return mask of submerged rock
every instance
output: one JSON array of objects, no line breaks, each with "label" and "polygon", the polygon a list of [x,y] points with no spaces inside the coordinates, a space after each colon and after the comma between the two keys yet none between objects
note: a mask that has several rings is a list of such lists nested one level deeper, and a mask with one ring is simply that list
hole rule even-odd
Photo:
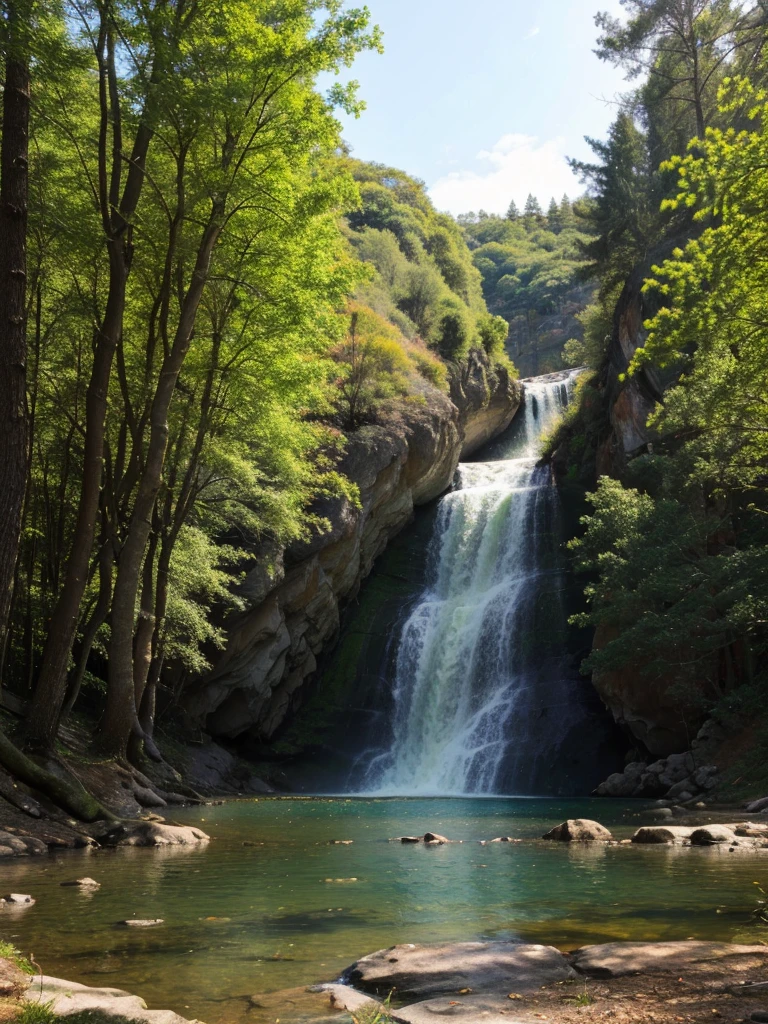
[{"label": "submerged rock", "polygon": [[542,837],[543,839],[567,842],[600,841],[604,842],[612,839],[612,835],[609,830],[596,821],[585,819],[569,819],[552,829]]},{"label": "submerged rock", "polygon": [[138,928],[144,928],[157,926],[164,923],[164,919],[127,919],[117,922],[119,926]]},{"label": "submerged rock", "polygon": [[375,994],[385,996],[394,991],[398,998],[426,999],[444,995],[453,995],[464,988],[507,996],[510,991],[533,991],[543,986],[576,977],[563,954],[553,947],[540,945],[525,945],[508,942],[466,942],[432,945],[400,945],[378,951],[359,960],[345,974],[345,980]]},{"label": "submerged rock", "polygon": [[59,884],[63,887],[78,887],[82,889],[97,889],[101,887],[101,883],[89,877],[85,877],[75,880],[62,882]]}]

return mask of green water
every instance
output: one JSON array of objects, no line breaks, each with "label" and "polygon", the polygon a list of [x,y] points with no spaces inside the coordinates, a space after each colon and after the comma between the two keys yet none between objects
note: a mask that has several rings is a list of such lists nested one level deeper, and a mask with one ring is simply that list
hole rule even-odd
[{"label": "green water", "polygon": [[[533,840],[564,817],[596,817],[622,838],[649,819],[641,804],[627,809],[613,802],[489,799],[435,800],[262,799],[185,812],[173,820],[200,824],[213,838],[204,849],[102,851],[1,864],[2,891],[30,892],[38,901],[30,909],[0,912],[0,935],[29,952],[51,973],[88,984],[125,987],[143,996],[151,1007],[168,1007],[211,1023],[291,1021],[290,1007],[279,998],[254,1008],[249,997],[334,979],[360,955],[394,943],[479,938],[519,938],[572,948],[585,943],[615,939],[675,939],[768,940],[768,928],[752,921],[757,880],[768,888],[768,854],[651,847],[612,847],[531,842],[480,847],[476,841],[506,835]],[[431,848],[388,842],[391,837],[433,830],[464,843]],[[103,884],[93,895],[60,886],[62,881],[89,874]],[[164,925],[146,930],[120,929],[115,922],[130,916],[165,919]],[[353,840],[352,846],[330,845],[332,840]]]}]

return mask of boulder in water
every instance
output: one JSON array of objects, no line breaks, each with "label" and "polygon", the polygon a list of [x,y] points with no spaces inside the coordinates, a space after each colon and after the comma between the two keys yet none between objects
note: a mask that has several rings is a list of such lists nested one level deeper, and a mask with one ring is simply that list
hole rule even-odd
[{"label": "boulder in water", "polygon": [[648,826],[642,827],[636,831],[632,838],[632,843],[643,844],[683,845],[687,843],[694,829],[690,827],[666,825],[662,826]]},{"label": "boulder in water", "polygon": [[542,839],[569,842],[576,842],[593,841],[604,842],[612,839],[612,835],[609,830],[596,821],[585,819],[569,819],[552,829],[542,837]]},{"label": "boulder in water", "polygon": [[197,845],[209,842],[209,836],[201,830],[193,826],[175,826],[150,822],[133,822],[119,825],[109,830],[101,839],[102,846],[138,846]]},{"label": "boulder in water", "polygon": [[66,881],[59,884],[63,887],[76,887],[85,890],[94,890],[101,887],[101,883],[89,877],[84,877],[70,881]]},{"label": "boulder in water", "polygon": [[424,834],[423,840],[426,844],[439,845],[443,845],[452,842],[451,840],[441,835],[430,832]]},{"label": "boulder in water", "polygon": [[713,824],[706,826],[697,828],[690,834],[690,842],[692,846],[699,846],[714,845],[723,843],[736,844],[738,841],[734,831],[730,827],[723,825]]}]

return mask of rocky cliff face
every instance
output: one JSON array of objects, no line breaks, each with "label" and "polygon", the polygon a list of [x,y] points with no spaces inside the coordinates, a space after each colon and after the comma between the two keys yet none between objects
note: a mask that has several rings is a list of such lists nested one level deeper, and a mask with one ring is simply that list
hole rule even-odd
[{"label": "rocky cliff face", "polygon": [[414,507],[433,500],[449,487],[459,460],[508,427],[520,404],[523,388],[502,369],[492,370],[485,355],[474,351],[453,377],[450,397],[425,384],[422,402],[397,403],[379,424],[363,427],[350,437],[339,469],[360,487],[360,509],[341,499],[328,500],[317,511],[332,524],[329,531],[286,550],[265,549],[243,587],[250,607],[230,626],[227,646],[210,673],[189,689],[185,708],[195,724],[214,736],[232,738],[248,733],[259,739],[269,739],[286,718],[304,686],[316,670],[318,656],[333,644],[338,634],[341,607],[353,597],[390,540],[411,521]]},{"label": "rocky cliff face", "polygon": [[663,391],[664,383],[656,372],[647,367],[624,382],[620,378],[626,372],[637,350],[643,346],[647,335],[643,325],[645,320],[654,315],[657,308],[653,299],[642,291],[643,282],[649,270],[649,265],[644,264],[635,271],[628,281],[617,304],[613,329],[603,381],[610,431],[598,450],[597,461],[597,475],[620,476],[628,460],[645,450],[648,442],[647,420]]}]

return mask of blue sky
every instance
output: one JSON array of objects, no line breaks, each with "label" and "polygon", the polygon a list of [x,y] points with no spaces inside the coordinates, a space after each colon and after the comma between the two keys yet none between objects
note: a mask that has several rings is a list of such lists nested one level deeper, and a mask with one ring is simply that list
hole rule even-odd
[{"label": "blue sky", "polygon": [[343,118],[343,134],[357,157],[396,166],[426,181],[436,205],[455,214],[478,208],[504,213],[512,197],[521,205],[530,191],[546,206],[552,195],[578,194],[581,188],[565,163],[565,156],[589,156],[583,135],[603,137],[615,113],[615,96],[626,87],[622,73],[598,60],[592,52],[597,35],[593,17],[598,9],[621,14],[620,0],[380,0],[366,0],[374,18],[384,31],[385,54],[362,54],[349,76],[360,81],[360,94],[369,106],[359,119]]}]

